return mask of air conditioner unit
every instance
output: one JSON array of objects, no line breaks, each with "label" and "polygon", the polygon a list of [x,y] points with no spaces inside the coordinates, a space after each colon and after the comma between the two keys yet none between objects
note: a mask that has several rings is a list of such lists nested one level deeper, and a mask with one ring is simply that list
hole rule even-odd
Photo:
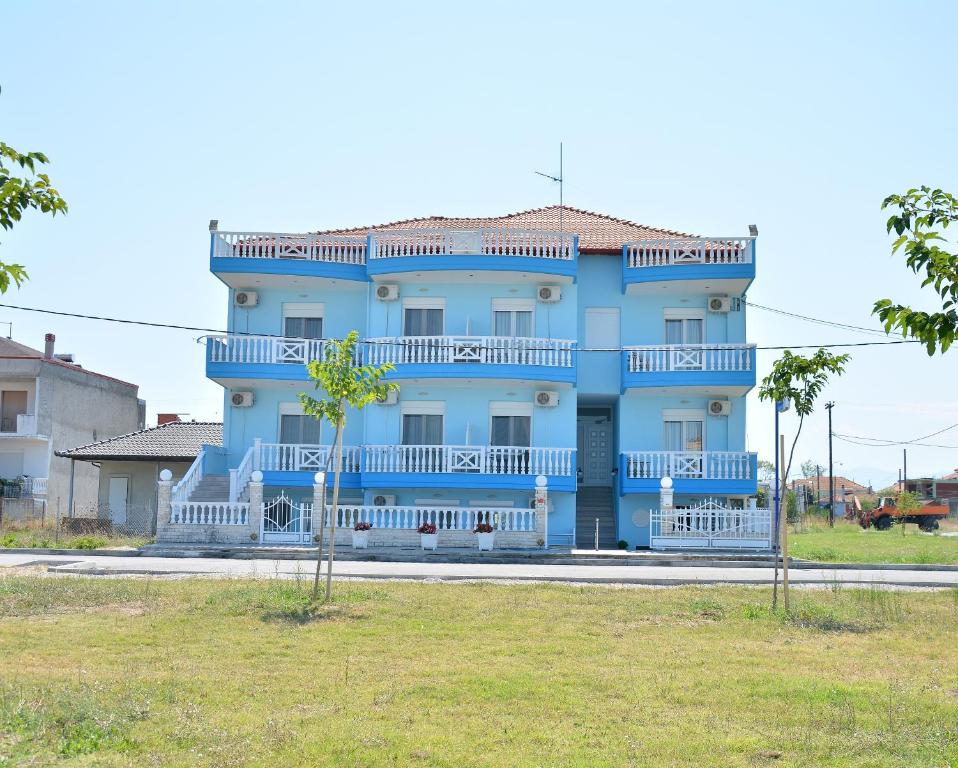
[{"label": "air conditioner unit", "polygon": [[727,296],[721,296],[715,295],[708,298],[708,308],[710,312],[717,313],[729,313],[731,306],[730,298]]},{"label": "air conditioner unit", "polygon": [[538,285],[537,296],[539,302],[546,303],[555,303],[560,301],[561,297],[561,290],[560,286],[552,285]]},{"label": "air conditioner unit", "polygon": [[377,403],[380,405],[393,405],[397,404],[398,400],[398,390],[388,390],[384,398],[377,398]]},{"label": "air conditioner unit", "polygon": [[395,506],[396,502],[396,495],[385,495],[384,494],[373,496],[372,505],[378,507],[391,506]]},{"label": "air conditioner unit", "polygon": [[555,391],[535,391],[535,405],[542,407],[556,407],[559,403],[559,394]]},{"label": "air conditioner unit", "polygon": [[237,291],[234,295],[234,304],[239,307],[248,308],[256,306],[258,302],[258,293],[254,291]]},{"label": "air conditioner unit", "polygon": [[231,393],[231,404],[235,407],[249,407],[253,405],[254,397],[252,391],[237,391]]},{"label": "air conditioner unit", "polygon": [[381,284],[376,287],[376,298],[381,301],[396,301],[399,297],[399,286],[396,284]]},{"label": "air conditioner unit", "polygon": [[708,404],[708,411],[711,416],[729,416],[731,412],[731,402],[727,400],[710,400]]}]

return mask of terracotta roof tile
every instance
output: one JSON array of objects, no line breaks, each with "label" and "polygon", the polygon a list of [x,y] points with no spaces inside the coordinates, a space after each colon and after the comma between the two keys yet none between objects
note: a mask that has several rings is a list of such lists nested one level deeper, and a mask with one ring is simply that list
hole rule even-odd
[{"label": "terracotta roof tile", "polygon": [[[567,206],[561,208],[562,230],[579,234],[579,250],[583,253],[620,253],[624,244],[629,241],[648,239],[693,237],[693,235],[647,226],[623,219]],[[371,232],[382,231],[441,228],[462,229],[493,227],[558,231],[560,227],[560,206],[552,206],[494,217],[471,217],[465,218],[438,216],[432,216],[403,220],[377,225],[322,231],[316,234],[365,235]]]},{"label": "terracotta roof tile", "polygon": [[116,459],[148,460],[153,459],[172,459],[191,460],[195,458],[204,444],[222,445],[222,424],[211,422],[173,422],[111,438],[64,451],[57,451],[55,455],[83,460]]}]

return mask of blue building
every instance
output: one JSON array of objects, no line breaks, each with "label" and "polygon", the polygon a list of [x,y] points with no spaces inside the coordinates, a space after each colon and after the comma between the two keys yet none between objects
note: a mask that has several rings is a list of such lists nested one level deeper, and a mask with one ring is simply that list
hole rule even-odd
[{"label": "blue building", "polygon": [[[296,395],[310,387],[304,364],[323,355],[326,341],[358,330],[365,362],[394,364],[390,377],[402,387],[395,398],[347,415],[341,496],[354,518],[376,513],[376,530],[395,529],[397,543],[426,509],[452,529],[465,528],[491,508],[500,530],[525,533],[512,539],[514,545],[593,546],[649,546],[663,477],[671,477],[676,509],[746,509],[756,492],[756,456],[745,451],[746,394],[755,384],[755,349],[747,344],[744,295],[755,276],[755,236],[699,238],[576,209],[558,206],[492,218],[422,218],[372,227],[294,235],[221,231],[211,222],[210,270],[229,289],[228,335],[207,338],[207,376],[224,387],[224,444],[208,447],[173,493],[173,524],[247,519],[251,478],[263,478],[261,536],[264,541],[308,542],[311,530],[301,511],[313,496],[314,473],[325,466],[333,431],[302,414]],[[531,501],[540,475],[549,491],[547,520],[530,520]]]}]

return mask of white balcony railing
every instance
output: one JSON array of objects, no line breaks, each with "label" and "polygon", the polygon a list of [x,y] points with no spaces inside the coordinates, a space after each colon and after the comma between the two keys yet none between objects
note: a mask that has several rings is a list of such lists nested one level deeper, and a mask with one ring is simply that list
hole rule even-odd
[{"label": "white balcony railing", "polygon": [[281,233],[215,231],[211,233],[213,240],[213,257],[271,259],[295,259],[354,265],[365,265],[367,239],[363,236],[353,236],[322,234],[287,234]]},{"label": "white balcony railing", "polygon": [[681,452],[667,451],[632,451],[625,453],[625,471],[627,479],[656,479],[665,477],[718,480],[733,480],[752,479],[754,454],[743,452],[686,451]]},{"label": "white balcony railing", "polygon": [[365,472],[400,473],[467,473],[497,475],[523,475],[572,476],[574,450],[567,448],[496,446],[406,445],[365,445]]},{"label": "white balcony railing", "polygon": [[170,522],[174,524],[189,525],[247,525],[249,521],[249,513],[250,503],[244,502],[205,501],[172,502]]},{"label": "white balcony railing", "polygon": [[[267,443],[261,443],[258,468],[263,471],[326,471],[328,457],[333,447],[326,445]],[[361,447],[343,445],[343,449],[342,472],[360,472]],[[329,471],[334,471],[331,466]]]},{"label": "white balcony railing", "polygon": [[48,478],[44,477],[26,477],[23,483],[23,495],[30,497],[42,497],[47,495],[48,482]]},{"label": "white balcony railing", "polygon": [[752,371],[755,345],[747,344],[700,344],[696,345],[661,345],[625,347],[628,373],[642,373],[692,371],[736,372]]},{"label": "white balcony railing", "polygon": [[28,414],[18,414],[16,418],[16,428],[17,434],[24,435],[37,435],[37,419],[36,415],[27,413]]},{"label": "white balcony railing", "polygon": [[[477,523],[488,522],[496,531],[536,531],[536,509],[519,507],[513,508],[479,508],[415,506],[360,506],[346,505],[339,508],[337,516],[337,528],[352,528],[357,521],[370,522],[375,530],[415,530],[423,523],[434,523],[439,530],[473,531]],[[331,509],[327,508],[326,524],[329,525]]]},{"label": "white balcony railing", "polygon": [[497,228],[479,228],[467,230],[440,229],[403,230],[374,232],[371,236],[370,259],[422,256],[435,256],[465,254],[488,256],[511,256],[571,260],[575,258],[575,234],[549,231]]},{"label": "white balcony railing", "polygon": [[460,336],[410,336],[402,337],[368,339],[365,346],[367,362],[376,365],[385,363],[402,364],[475,363],[503,365],[527,365],[553,367],[572,367],[576,342],[569,340],[516,337]]},{"label": "white balcony railing", "polygon": [[745,264],[753,262],[753,237],[733,237],[731,238],[699,238],[653,239],[632,242],[625,245],[626,263],[629,268],[637,268],[689,264]]},{"label": "white balcony railing", "polygon": [[239,335],[207,336],[208,362],[220,363],[268,364],[272,363],[305,365],[311,361],[325,359],[325,352],[328,341],[324,339],[307,339],[272,336]]}]

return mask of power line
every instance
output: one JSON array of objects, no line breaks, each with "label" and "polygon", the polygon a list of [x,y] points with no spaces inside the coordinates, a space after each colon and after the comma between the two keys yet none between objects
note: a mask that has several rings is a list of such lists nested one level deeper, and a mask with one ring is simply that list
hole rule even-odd
[{"label": "power line", "polygon": [[920,441],[939,435],[958,427],[958,422],[929,434],[905,441],[894,440],[883,438],[875,438],[863,436],[847,435],[842,435],[843,437],[883,444],[887,446],[895,446],[900,445],[904,446],[920,444]]},{"label": "power line", "polygon": [[742,303],[755,308],[774,313],[827,326],[841,328],[869,334],[887,337],[888,334],[879,329],[870,328],[832,321],[799,314],[776,308],[766,306],[742,299]]},{"label": "power line", "polygon": [[[119,318],[0,303],[0,307],[57,316],[141,326],[178,330],[196,331],[206,333],[239,336],[254,336],[274,338],[286,338],[278,334],[259,333],[166,323]],[[906,339],[880,341],[789,345],[755,346],[756,351],[779,351],[790,349],[846,348],[908,344],[921,344],[920,340]],[[570,351],[580,352],[615,353],[626,351],[652,351],[659,349],[661,345],[636,345],[631,347],[577,347]],[[409,341],[397,340],[362,340],[358,343],[369,346],[408,346]],[[429,346],[434,349],[459,348],[461,344],[434,344]],[[555,351],[553,347],[536,347],[530,346],[523,348],[527,351]]]},{"label": "power line", "polygon": [[[853,438],[835,433],[834,437],[844,442],[864,447],[873,447],[884,448],[895,447],[903,443],[883,443],[863,442]],[[958,450],[958,446],[915,442],[904,444],[920,447],[926,447]]]}]

